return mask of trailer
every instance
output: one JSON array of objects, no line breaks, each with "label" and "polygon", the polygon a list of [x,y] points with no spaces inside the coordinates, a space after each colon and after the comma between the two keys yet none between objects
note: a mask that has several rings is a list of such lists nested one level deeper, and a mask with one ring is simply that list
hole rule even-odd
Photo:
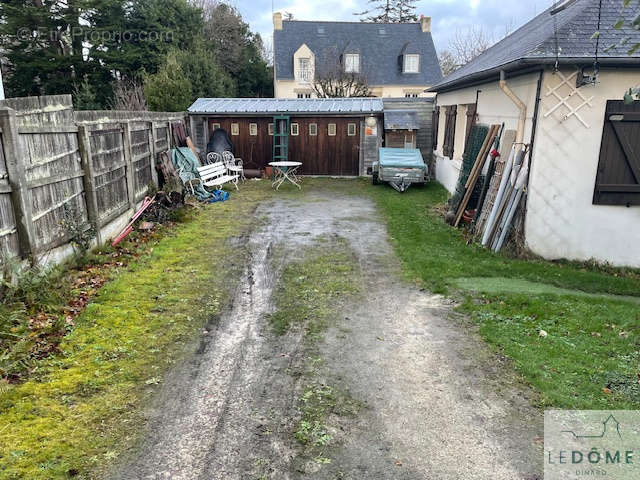
[{"label": "trailer", "polygon": [[372,183],[376,185],[382,182],[388,182],[393,188],[402,193],[413,183],[424,184],[430,180],[428,170],[421,154],[420,150],[413,148],[392,148],[384,147],[379,149],[379,160],[373,164],[372,173]]}]

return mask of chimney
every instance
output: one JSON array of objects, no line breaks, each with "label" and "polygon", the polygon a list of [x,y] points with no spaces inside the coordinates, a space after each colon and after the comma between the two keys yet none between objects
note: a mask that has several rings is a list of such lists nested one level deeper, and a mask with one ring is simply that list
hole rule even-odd
[{"label": "chimney", "polygon": [[422,32],[430,32],[431,30],[431,17],[426,17],[422,15],[421,14],[420,20],[421,28]]},{"label": "chimney", "polygon": [[273,14],[273,18],[274,30],[282,30],[283,26],[282,13],[278,12],[277,12]]}]

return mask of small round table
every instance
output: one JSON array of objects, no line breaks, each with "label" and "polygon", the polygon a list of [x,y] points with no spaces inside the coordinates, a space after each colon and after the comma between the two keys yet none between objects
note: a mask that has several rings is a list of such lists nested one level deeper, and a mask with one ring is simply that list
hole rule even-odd
[{"label": "small round table", "polygon": [[271,186],[275,187],[277,191],[281,185],[286,181],[288,181],[294,185],[301,189],[300,182],[295,172],[302,166],[302,162],[288,161],[275,161],[268,164],[275,168],[275,178]]}]

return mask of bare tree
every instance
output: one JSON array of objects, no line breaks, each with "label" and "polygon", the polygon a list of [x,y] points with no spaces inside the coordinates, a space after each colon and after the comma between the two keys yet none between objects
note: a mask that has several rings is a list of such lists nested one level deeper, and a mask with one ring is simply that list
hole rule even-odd
[{"label": "bare tree", "polygon": [[493,36],[481,25],[474,25],[463,30],[458,29],[453,39],[450,43],[449,47],[459,64],[463,65],[471,61],[490,47],[494,42]]},{"label": "bare tree", "polygon": [[317,61],[314,73],[312,86],[317,98],[355,97],[368,97],[372,95],[367,79],[366,75],[362,70],[361,64],[358,72],[347,72],[341,60],[341,56],[336,48],[326,49]]},{"label": "bare tree", "polygon": [[115,110],[142,111],[148,110],[144,89],[141,83],[134,80],[119,80],[115,83],[113,99],[110,103],[110,109]]},{"label": "bare tree", "polygon": [[438,54],[441,70],[443,75],[446,76],[452,73],[459,68],[460,64],[452,52],[448,49],[444,49]]},{"label": "bare tree", "polygon": [[484,27],[480,25],[476,25],[463,29],[458,29],[450,42],[448,47],[440,52],[439,55],[441,70],[445,76],[450,74],[462,66],[468,63],[489,48],[494,42],[493,35],[486,31]]}]

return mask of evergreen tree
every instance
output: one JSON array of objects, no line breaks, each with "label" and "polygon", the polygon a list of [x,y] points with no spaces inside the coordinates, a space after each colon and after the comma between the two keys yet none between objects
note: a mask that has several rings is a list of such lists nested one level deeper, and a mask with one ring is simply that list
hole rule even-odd
[{"label": "evergreen tree", "polygon": [[147,102],[150,109],[156,111],[185,111],[193,101],[192,85],[178,61],[176,52],[170,52],[167,56],[164,64],[162,64],[156,74],[145,76],[144,89]]},{"label": "evergreen tree", "polygon": [[372,7],[367,10],[354,14],[360,16],[367,16],[360,20],[364,22],[385,23],[392,23],[415,22],[419,19],[415,13],[415,6],[416,0],[369,0],[368,4]]}]

